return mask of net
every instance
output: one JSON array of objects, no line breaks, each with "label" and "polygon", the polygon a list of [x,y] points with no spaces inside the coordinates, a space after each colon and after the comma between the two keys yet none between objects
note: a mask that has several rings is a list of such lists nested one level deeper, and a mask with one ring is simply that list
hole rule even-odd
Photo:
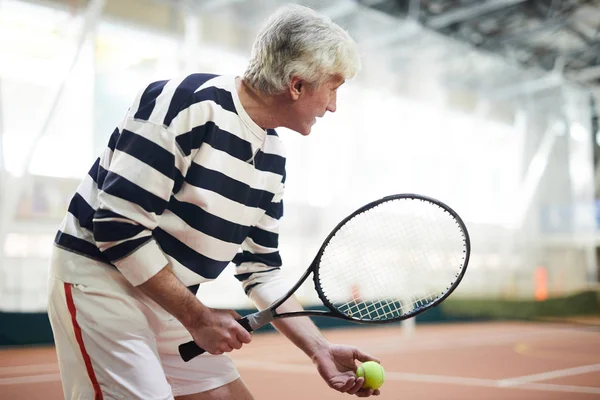
[{"label": "net", "polygon": [[357,215],[342,225],[325,247],[315,276],[324,301],[346,316],[365,321],[379,321],[401,319],[415,314],[442,298],[457,285],[463,274],[468,258],[468,236],[461,223],[445,208],[426,199],[408,197],[387,200],[368,210]]}]

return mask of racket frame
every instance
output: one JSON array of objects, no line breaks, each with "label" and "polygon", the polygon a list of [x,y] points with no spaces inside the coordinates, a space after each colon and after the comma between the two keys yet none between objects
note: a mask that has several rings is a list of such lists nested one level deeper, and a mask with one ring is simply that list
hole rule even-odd
[{"label": "racket frame", "polygon": [[[309,316],[324,317],[332,317],[362,324],[381,324],[397,322],[411,318],[436,306],[447,298],[458,286],[464,276],[468,265],[470,254],[470,238],[466,226],[458,214],[446,204],[436,199],[423,195],[408,193],[387,196],[371,202],[359,208],[338,223],[324,241],[310,265],[301,277],[289,291],[266,309],[248,315],[242,318],[247,320],[253,331],[275,319],[291,317]],[[463,236],[465,245],[463,266],[456,279],[444,294],[430,303],[413,309],[407,313],[395,318],[382,320],[364,320],[346,315],[338,310],[325,295],[319,283],[319,268],[321,259],[330,241],[345,224],[356,216],[373,208],[382,203],[402,199],[409,199],[425,201],[436,205],[450,214],[459,226]],[[311,272],[313,275],[313,281],[315,289],[320,299],[329,311],[321,310],[307,310],[277,314],[276,309],[284,303],[307,279]]]}]

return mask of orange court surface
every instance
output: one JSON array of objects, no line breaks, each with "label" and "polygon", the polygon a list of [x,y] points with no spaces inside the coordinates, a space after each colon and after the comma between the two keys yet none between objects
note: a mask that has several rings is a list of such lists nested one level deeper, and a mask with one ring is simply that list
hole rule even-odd
[{"label": "orange court surface", "polygon": [[[412,335],[407,335],[399,325],[371,328],[328,330],[324,333],[331,341],[355,345],[381,359],[386,371],[386,382],[378,399],[427,400],[444,399],[567,399],[571,400],[600,399],[600,327],[565,323],[487,322],[475,323],[417,325]],[[319,376],[309,360],[282,336],[274,333],[255,334],[252,343],[232,354],[243,378],[257,399],[299,400],[314,399],[322,400],[356,398],[330,390]],[[62,395],[55,353],[52,347],[20,348],[0,350],[0,400],[60,400]]]}]

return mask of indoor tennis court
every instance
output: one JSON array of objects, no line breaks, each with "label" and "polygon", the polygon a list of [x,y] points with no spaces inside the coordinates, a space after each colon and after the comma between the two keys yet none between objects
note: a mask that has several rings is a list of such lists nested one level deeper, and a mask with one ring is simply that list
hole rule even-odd
[{"label": "indoor tennis court", "polygon": [[[379,398],[386,399],[552,399],[592,399],[600,397],[600,337],[597,326],[579,324],[498,322],[423,326],[417,327],[413,335],[408,335],[398,326],[375,329],[332,330],[327,332],[327,337],[341,343],[354,343],[379,358],[386,369],[386,381]],[[314,368],[304,355],[292,347],[279,335],[268,333],[255,336],[251,345],[232,355],[245,381],[257,398],[272,399],[338,399],[348,396],[331,391],[314,372]],[[61,399],[62,395],[55,353],[51,347],[38,348],[16,348],[3,351],[0,369],[0,386],[5,399]]]},{"label": "indoor tennis court", "polygon": [[[318,280],[309,275],[294,293],[304,309],[332,312],[341,318],[312,318],[330,342],[356,347],[380,359],[386,375],[379,399],[600,399],[600,0],[0,0],[0,399],[63,399],[61,375],[75,374],[75,367],[60,372],[49,314],[50,279],[55,248],[95,261],[130,280],[119,263],[150,242],[157,244],[145,264],[167,260],[176,275],[206,307],[249,314],[257,310],[247,293],[277,274],[290,289],[314,261],[320,262]],[[293,127],[312,105],[299,107],[293,95],[248,90],[246,68],[256,52],[255,39],[275,10],[290,3],[309,7],[343,29],[361,62],[355,77],[323,72],[328,80],[318,84],[297,76],[311,91],[331,86],[326,103],[311,115],[310,136]],[[255,399],[325,399],[351,398],[328,387],[306,355],[268,325],[253,332],[252,343],[229,353]],[[208,103],[223,112],[223,124],[203,114],[203,128],[212,124],[227,136],[213,136],[178,119],[172,107],[176,100],[204,113]],[[265,115],[253,114],[250,92],[271,101]],[[346,72],[359,65],[347,52],[331,47],[319,61],[345,53]],[[83,347],[81,335],[68,293],[65,307],[75,322],[69,334]],[[318,48],[317,34],[299,24],[312,46],[299,59]],[[179,90],[194,80],[193,101],[181,101]],[[289,45],[264,58],[289,62]],[[212,81],[220,94],[209,101],[202,97]],[[232,87],[202,77],[215,75],[240,84]],[[105,203],[107,198],[130,202],[119,211]],[[236,131],[238,125],[256,127],[251,139]],[[183,129],[167,147],[160,140],[177,129]],[[159,128],[145,136],[134,129],[147,126]],[[170,171],[158,163],[174,158]],[[236,197],[241,189],[249,191],[243,201]],[[143,137],[128,147],[126,139]],[[416,200],[399,211],[394,206]]]}]

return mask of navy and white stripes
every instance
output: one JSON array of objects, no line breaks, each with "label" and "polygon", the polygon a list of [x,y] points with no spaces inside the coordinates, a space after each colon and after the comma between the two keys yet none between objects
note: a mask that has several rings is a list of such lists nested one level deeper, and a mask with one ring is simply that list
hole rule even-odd
[{"label": "navy and white stripes", "polygon": [[189,287],[216,278],[232,259],[237,266],[236,277],[243,282],[246,291],[276,275],[281,265],[278,244],[279,221],[283,213],[282,198],[285,180],[285,157],[282,144],[274,130],[262,130],[247,115],[238,99],[234,78],[203,74],[192,74],[183,79],[154,82],[138,95],[123,122],[111,135],[107,148],[96,161],[72,198],[67,214],[55,239],[56,245],[117,267],[133,285],[140,285],[170,262],[176,275]]}]

